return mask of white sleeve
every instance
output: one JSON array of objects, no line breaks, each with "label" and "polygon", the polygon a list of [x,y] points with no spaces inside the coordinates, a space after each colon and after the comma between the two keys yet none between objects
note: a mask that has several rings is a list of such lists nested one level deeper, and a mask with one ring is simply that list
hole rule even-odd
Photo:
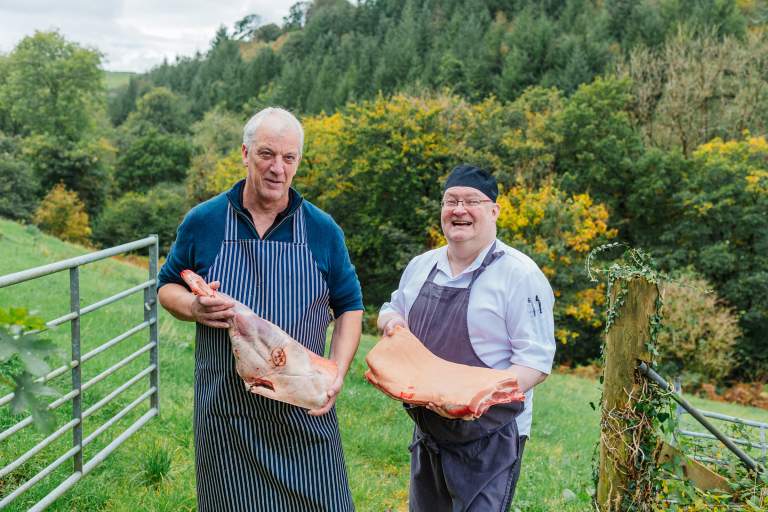
[{"label": "white sleeve", "polygon": [[394,312],[400,314],[407,322],[408,306],[405,299],[404,289],[411,278],[415,267],[415,257],[409,263],[401,276],[398,288],[391,294],[391,298],[389,302],[385,302],[380,309],[379,316],[385,313]]},{"label": "white sleeve", "polygon": [[522,278],[508,298],[506,316],[506,324],[508,336],[513,352],[510,358],[511,363],[535,369],[547,374],[551,372],[555,350],[553,309],[554,305],[554,296],[550,285],[545,276],[537,269]]}]

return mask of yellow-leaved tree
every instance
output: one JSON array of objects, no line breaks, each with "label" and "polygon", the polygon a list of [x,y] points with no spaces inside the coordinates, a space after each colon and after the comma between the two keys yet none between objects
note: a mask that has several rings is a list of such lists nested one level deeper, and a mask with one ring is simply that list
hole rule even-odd
[{"label": "yellow-leaved tree", "polygon": [[584,263],[591,250],[616,236],[616,230],[608,227],[609,212],[605,206],[594,202],[588,194],[567,194],[549,182],[538,188],[519,186],[513,187],[501,193],[497,201],[502,206],[497,228],[499,238],[532,258],[549,279],[556,297],[555,312],[556,338],[563,346],[559,347],[561,359],[596,357],[599,353],[599,330],[602,325],[602,314],[601,309],[604,304],[604,285],[593,286],[584,276]]},{"label": "yellow-leaved tree", "polygon": [[45,196],[34,215],[33,222],[42,230],[63,240],[84,244],[88,244],[91,234],[91,228],[89,224],[89,218],[83,203],[75,192],[67,190],[63,184],[59,183]]}]

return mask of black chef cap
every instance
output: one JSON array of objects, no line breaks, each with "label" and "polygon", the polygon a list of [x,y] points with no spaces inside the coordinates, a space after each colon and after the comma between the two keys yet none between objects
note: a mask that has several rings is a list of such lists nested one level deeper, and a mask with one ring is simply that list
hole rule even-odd
[{"label": "black chef cap", "polygon": [[459,186],[475,188],[484,194],[495,202],[498,195],[498,187],[496,179],[486,171],[478,167],[467,164],[461,164],[452,170],[445,184],[443,192],[450,188]]}]

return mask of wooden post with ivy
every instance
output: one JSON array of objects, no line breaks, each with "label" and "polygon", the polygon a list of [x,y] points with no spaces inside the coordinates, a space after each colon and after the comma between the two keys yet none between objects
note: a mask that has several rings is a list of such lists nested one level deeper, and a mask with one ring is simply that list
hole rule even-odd
[{"label": "wooden post with ivy", "polygon": [[[648,452],[647,439],[651,429],[642,412],[636,407],[646,394],[647,385],[636,369],[638,360],[651,361],[648,344],[652,337],[659,306],[659,289],[654,279],[649,280],[641,274],[617,276],[609,284],[609,311],[606,327],[604,354],[603,395],[601,405],[601,433],[599,469],[597,491],[597,505],[602,512],[629,510],[628,503],[638,504],[638,497],[642,501],[643,473],[638,466],[638,462],[646,458],[649,463],[653,456]],[[634,510],[643,510],[641,506]]]}]

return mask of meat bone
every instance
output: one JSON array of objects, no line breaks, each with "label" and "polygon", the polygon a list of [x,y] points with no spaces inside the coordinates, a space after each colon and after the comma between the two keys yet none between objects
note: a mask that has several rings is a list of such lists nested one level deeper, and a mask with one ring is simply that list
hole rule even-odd
[{"label": "meat bone", "polygon": [[224,297],[234,302],[234,315],[229,321],[228,331],[234,356],[236,360],[236,369],[248,391],[265,397],[308,409],[319,409],[328,402],[327,392],[337,377],[338,369],[335,362],[319,356],[295,340],[279,327],[255,314],[250,308],[222,292],[213,290],[202,277],[190,270],[183,270],[180,275],[195,296]]}]

